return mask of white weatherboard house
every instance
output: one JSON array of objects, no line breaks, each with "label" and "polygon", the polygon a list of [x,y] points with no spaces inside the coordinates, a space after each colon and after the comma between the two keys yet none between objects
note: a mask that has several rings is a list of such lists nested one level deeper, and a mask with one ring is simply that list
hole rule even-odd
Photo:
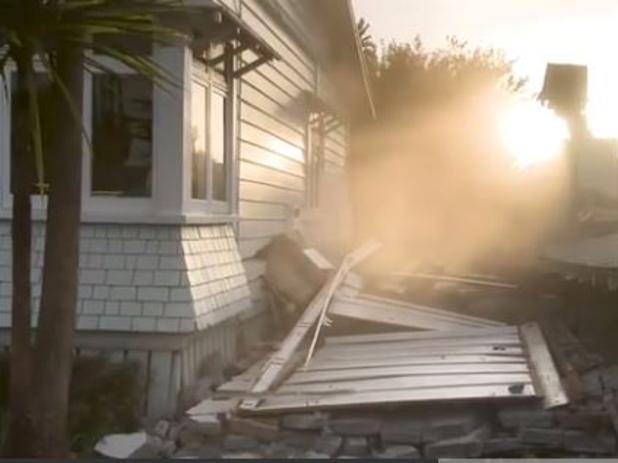
[{"label": "white weatherboard house", "polygon": [[[344,193],[350,117],[372,113],[352,11],[348,0],[192,0],[199,12],[172,18],[169,22],[190,33],[192,41],[171,46],[131,44],[136,53],[150,53],[183,84],[167,93],[113,62],[104,63],[118,71],[119,79],[102,74],[85,74],[85,122],[95,155],[87,157],[84,168],[79,297],[76,344],[77,354],[104,352],[115,358],[135,359],[143,366],[145,410],[151,415],[160,415],[175,408],[180,391],[195,382],[200,365],[213,353],[220,352],[226,362],[234,359],[238,335],[249,338],[265,327],[265,303],[259,283],[264,264],[252,256],[274,236],[289,228],[297,211],[318,219],[338,200],[332,188],[325,202],[322,184],[339,185]],[[10,226],[11,101],[0,91],[0,343],[9,345],[11,287]],[[44,224],[44,202],[36,197],[35,266],[33,278],[35,298],[39,296]]]}]

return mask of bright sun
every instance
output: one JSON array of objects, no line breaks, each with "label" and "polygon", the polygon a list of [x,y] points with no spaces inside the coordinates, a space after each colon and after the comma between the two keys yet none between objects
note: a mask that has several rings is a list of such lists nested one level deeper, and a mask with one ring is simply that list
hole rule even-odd
[{"label": "bright sun", "polygon": [[567,124],[551,110],[532,100],[518,100],[509,106],[500,121],[500,131],[503,141],[518,167],[525,168],[537,163],[542,162],[558,155],[564,143],[569,136]]}]

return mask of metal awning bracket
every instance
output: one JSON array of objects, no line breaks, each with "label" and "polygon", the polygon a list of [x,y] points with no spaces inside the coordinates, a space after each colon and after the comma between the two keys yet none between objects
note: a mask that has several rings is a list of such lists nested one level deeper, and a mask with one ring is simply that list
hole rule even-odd
[{"label": "metal awning bracket", "polygon": [[233,78],[238,78],[264,64],[272,59],[271,57],[267,56],[261,56],[252,62],[243,66],[232,74]]}]

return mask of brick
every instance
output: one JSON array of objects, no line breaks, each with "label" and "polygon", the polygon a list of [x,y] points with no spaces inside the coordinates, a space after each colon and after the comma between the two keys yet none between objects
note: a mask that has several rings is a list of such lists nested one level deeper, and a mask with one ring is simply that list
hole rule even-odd
[{"label": "brick", "polygon": [[425,446],[424,455],[427,458],[477,458],[482,455],[485,441],[489,436],[490,430],[486,427],[482,427],[466,435],[460,437],[440,440],[431,443]]},{"label": "brick", "polygon": [[124,315],[128,316],[132,316],[141,315],[141,304],[136,302],[122,302],[121,305],[121,313]]},{"label": "brick", "polygon": [[145,255],[147,256],[138,256],[136,267],[138,269],[148,270],[152,270],[157,269],[158,263],[157,265],[158,258],[155,256]]},{"label": "brick", "polygon": [[181,317],[179,318],[188,317],[193,317],[194,313],[191,304],[185,303],[173,303],[169,304],[165,304],[164,314],[169,317]]},{"label": "brick", "polygon": [[420,454],[419,450],[415,447],[410,445],[396,445],[392,446],[389,446],[382,452],[377,455],[379,458],[394,459],[416,459],[420,458]]},{"label": "brick", "polygon": [[282,429],[297,431],[321,431],[326,424],[327,420],[326,416],[320,413],[305,413],[303,414],[292,414],[283,416],[280,421]]},{"label": "brick", "polygon": [[133,284],[133,272],[125,270],[111,270],[107,272],[107,282],[109,285],[124,286],[129,286]]},{"label": "brick", "polygon": [[499,437],[491,438],[485,441],[483,453],[487,456],[500,456],[514,454],[518,454],[526,451],[526,446],[516,437],[509,436],[505,437]]},{"label": "brick", "polygon": [[151,317],[133,317],[132,322],[132,326],[131,324],[133,330],[139,332],[156,332],[156,319]]},{"label": "brick", "polygon": [[82,269],[79,274],[79,280],[80,284],[93,284],[93,285],[105,283],[105,270]]},{"label": "brick", "polygon": [[104,330],[121,331],[131,331],[131,317],[120,317],[104,316],[99,321],[99,325],[100,329]]},{"label": "brick", "polygon": [[159,302],[143,302],[143,314],[149,316],[162,316],[164,311],[164,304]]},{"label": "brick", "polygon": [[565,431],[564,436],[564,449],[568,451],[586,453],[586,454],[609,455],[615,454],[616,450],[616,438],[611,434],[588,433],[580,431]]},{"label": "brick", "polygon": [[343,443],[343,437],[331,434],[326,434],[321,436],[317,439],[315,443],[314,450],[319,453],[327,455],[331,457],[335,456],[339,451]]},{"label": "brick", "polygon": [[81,315],[77,317],[77,330],[96,330],[98,322],[98,317],[94,316],[85,316]]},{"label": "brick", "polygon": [[167,302],[169,299],[169,288],[153,287],[139,287],[137,294],[139,300],[144,301]]},{"label": "brick", "polygon": [[554,420],[552,412],[533,406],[529,406],[516,406],[504,407],[498,411],[498,418],[501,425],[507,429],[517,429],[523,427],[546,428],[551,428],[554,424]]},{"label": "brick", "polygon": [[92,294],[93,299],[96,299],[105,300],[109,298],[110,290],[111,289],[107,286],[95,286],[93,289],[93,296]]},{"label": "brick", "polygon": [[526,427],[521,429],[519,439],[525,444],[529,444],[549,448],[561,448],[564,440],[564,431],[559,429],[547,429]]},{"label": "brick", "polygon": [[430,442],[447,439],[460,437],[471,433],[482,426],[485,420],[483,416],[474,410],[460,410],[448,411],[443,412],[437,411],[433,413],[428,424],[423,431],[423,438],[425,442]]},{"label": "brick", "polygon": [[124,252],[132,254],[140,254],[145,252],[146,246],[145,241],[139,240],[126,240],[123,247]]},{"label": "brick", "polygon": [[178,332],[180,328],[180,320],[173,318],[161,318],[157,320],[157,332]]},{"label": "brick", "polygon": [[223,443],[223,450],[230,452],[242,452],[258,450],[260,446],[258,440],[249,436],[239,435],[233,434],[229,434],[224,438]]},{"label": "brick", "polygon": [[105,303],[105,314],[108,315],[119,315],[120,313],[120,302],[108,301],[106,302]]},{"label": "brick", "polygon": [[180,271],[159,271],[155,273],[154,280],[154,286],[178,286],[180,282]]},{"label": "brick", "polygon": [[385,418],[380,429],[380,435],[383,442],[389,444],[402,444],[417,445],[423,442],[422,432],[423,428],[423,422],[403,417],[394,419],[390,418]]},{"label": "brick", "polygon": [[82,309],[82,314],[96,315],[100,315],[104,313],[105,307],[105,303],[102,301],[93,301],[89,300],[83,302]]},{"label": "brick", "polygon": [[347,456],[362,457],[370,455],[370,450],[369,443],[366,437],[356,436],[349,436],[344,438],[343,444],[341,450],[341,454]]},{"label": "brick", "polygon": [[275,423],[269,421],[247,418],[241,418],[233,416],[229,421],[228,425],[230,432],[241,435],[250,436],[264,442],[269,442],[274,440],[278,437],[279,429]]},{"label": "brick", "polygon": [[110,291],[110,300],[135,300],[137,295],[137,290],[133,287],[125,286],[119,286],[115,287],[112,287]]},{"label": "brick", "polygon": [[133,284],[137,286],[152,286],[154,281],[154,271],[146,270],[137,270],[134,274],[133,280]]},{"label": "brick", "polygon": [[104,255],[103,258],[102,267],[110,270],[119,269],[123,269],[125,265],[125,256],[119,255],[110,254],[108,255]]}]

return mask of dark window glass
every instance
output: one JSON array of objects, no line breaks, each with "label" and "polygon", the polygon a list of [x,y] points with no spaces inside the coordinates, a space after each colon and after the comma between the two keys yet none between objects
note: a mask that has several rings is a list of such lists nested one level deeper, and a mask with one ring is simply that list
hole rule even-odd
[{"label": "dark window glass", "polygon": [[92,191],[94,195],[137,197],[147,197],[151,195],[152,157],[152,83],[146,78],[136,75],[124,75],[94,74],[93,79],[93,134]]},{"label": "dark window glass", "polygon": [[226,100],[224,96],[214,91],[211,96],[210,113],[211,147],[213,194],[213,199],[219,201],[225,201],[227,198],[227,169],[225,155],[225,138],[225,106]]}]

